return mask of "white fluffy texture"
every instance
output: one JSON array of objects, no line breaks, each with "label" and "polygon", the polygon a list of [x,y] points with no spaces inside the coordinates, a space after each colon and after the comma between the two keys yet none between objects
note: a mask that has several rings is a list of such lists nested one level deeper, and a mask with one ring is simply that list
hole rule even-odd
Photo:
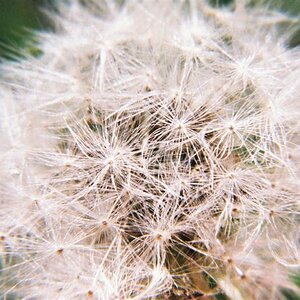
[{"label": "white fluffy texture", "polygon": [[[278,33],[278,25],[294,21],[283,15],[247,7],[240,0],[234,9],[214,9],[202,1],[145,0],[141,1],[127,1],[120,6],[113,1],[89,1],[85,6],[76,1],[60,6],[60,13],[52,16],[57,29],[54,33],[40,33],[39,46],[43,53],[39,58],[28,57],[20,62],[2,63],[1,94],[1,160],[0,241],[2,257],[1,288],[4,297],[12,293],[23,299],[57,299],[61,300],[90,299],[106,300],[121,299],[185,299],[222,292],[232,299],[282,299],[281,287],[293,288],[288,279],[288,272],[300,266],[299,210],[300,50],[288,49],[283,38]],[[217,284],[214,288],[208,283],[214,280]]]}]

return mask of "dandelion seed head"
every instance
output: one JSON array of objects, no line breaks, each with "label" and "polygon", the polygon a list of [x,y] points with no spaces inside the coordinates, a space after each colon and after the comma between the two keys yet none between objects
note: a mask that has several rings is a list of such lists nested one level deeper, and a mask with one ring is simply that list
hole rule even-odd
[{"label": "dandelion seed head", "polygon": [[54,25],[53,31],[36,33],[41,56],[1,62],[0,94],[2,99],[0,116],[1,148],[0,213],[1,297],[6,298],[12,293],[23,299],[135,299],[192,298],[203,294],[211,298],[222,292],[231,299],[282,299],[282,289],[298,290],[289,279],[289,273],[298,270],[300,262],[299,243],[299,92],[299,48],[289,48],[280,29],[296,26],[295,18],[258,6],[251,6],[244,1],[235,1],[231,6],[215,8],[204,0],[75,1],[56,3],[56,12],[47,12]]}]

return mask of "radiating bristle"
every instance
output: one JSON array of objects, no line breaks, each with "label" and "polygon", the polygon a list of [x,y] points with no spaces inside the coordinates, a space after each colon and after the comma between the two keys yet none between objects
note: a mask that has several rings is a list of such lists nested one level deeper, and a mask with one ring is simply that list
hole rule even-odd
[{"label": "radiating bristle", "polygon": [[40,56],[1,64],[1,110],[0,251],[0,298],[7,299],[10,295],[29,300],[132,299],[213,299],[219,292],[234,300],[283,299],[282,288],[297,289],[289,279],[289,274],[299,267],[300,162],[299,133],[300,48],[288,49],[279,29],[286,24],[295,26],[295,18],[260,7],[247,5],[247,1],[236,1],[231,7],[213,8],[204,0],[81,1],[76,0],[57,4],[58,12],[48,12],[56,28],[53,32],[38,33]]}]

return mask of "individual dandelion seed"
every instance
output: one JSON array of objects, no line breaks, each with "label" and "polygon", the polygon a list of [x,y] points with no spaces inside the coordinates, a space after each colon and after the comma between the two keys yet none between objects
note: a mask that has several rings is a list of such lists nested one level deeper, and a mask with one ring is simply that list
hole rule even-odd
[{"label": "individual dandelion seed", "polygon": [[[233,300],[284,299],[282,289],[298,290],[288,277],[299,269],[299,196],[300,192],[299,169],[299,82],[300,54],[298,48],[288,49],[289,29],[297,24],[293,18],[244,1],[237,1],[228,7],[214,8],[205,0],[80,1],[74,0],[57,3],[57,12],[47,12],[56,28],[51,32],[36,33],[41,53],[40,57],[26,57],[18,61],[1,63],[1,113],[0,246],[3,265],[0,277],[0,297],[7,298],[13,293],[21,299],[95,299],[99,300],[126,299],[217,299],[220,293]],[[279,32],[287,27],[285,36]]]}]

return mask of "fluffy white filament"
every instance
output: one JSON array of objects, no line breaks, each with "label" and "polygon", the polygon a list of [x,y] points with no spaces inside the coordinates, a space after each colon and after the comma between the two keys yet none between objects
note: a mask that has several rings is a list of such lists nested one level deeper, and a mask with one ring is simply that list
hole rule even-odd
[{"label": "fluffy white filament", "polygon": [[41,56],[1,63],[1,148],[0,215],[1,291],[3,299],[12,294],[21,299],[57,299],[61,300],[84,299],[112,300],[117,299],[192,299],[201,295],[212,296],[222,292],[232,299],[282,299],[281,288],[295,289],[289,279],[289,272],[299,267],[300,161],[299,135],[300,131],[300,48],[289,49],[286,45],[288,33],[280,36],[278,28],[296,21],[285,15],[249,6],[241,0],[230,8],[215,9],[203,0],[185,0],[97,1],[73,1],[58,5],[59,13],[50,14],[56,27],[54,32],[37,34]]}]

